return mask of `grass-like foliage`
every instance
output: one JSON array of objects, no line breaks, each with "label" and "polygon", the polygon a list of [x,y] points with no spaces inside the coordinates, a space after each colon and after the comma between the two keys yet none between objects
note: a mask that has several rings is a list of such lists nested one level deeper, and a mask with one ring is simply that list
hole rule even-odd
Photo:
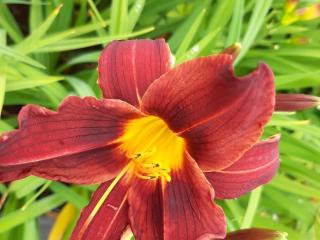
[{"label": "grass-like foliage", "polygon": [[[101,93],[96,84],[97,78],[97,59],[103,47],[111,41],[117,39],[165,37],[175,57],[177,64],[196,57],[219,52],[228,46],[237,42],[241,43],[242,48],[235,64],[237,74],[242,75],[255,68],[258,62],[265,61],[274,70],[277,92],[305,93],[320,96],[320,18],[294,19],[285,7],[285,0],[169,0],[115,0],[111,1],[89,0],[57,0],[53,1],[39,0],[22,1],[10,0],[0,0],[0,133],[17,127],[16,116],[23,105],[33,103],[55,109],[63,98],[69,95],[90,96],[100,97]],[[219,202],[226,212],[229,231],[251,227],[261,227],[275,229],[288,233],[291,240],[320,239],[320,113],[315,108],[295,113],[275,113],[265,130],[265,136],[281,133],[281,167],[275,178],[268,184],[239,199]],[[62,234],[62,239],[67,239],[81,208],[87,204],[94,187],[69,185],[33,177],[28,178],[8,184],[0,184],[0,240],[35,240],[40,239],[39,217],[44,216],[59,220],[52,230],[53,234]],[[316,0],[303,0],[296,7],[300,9],[320,2]]]}]

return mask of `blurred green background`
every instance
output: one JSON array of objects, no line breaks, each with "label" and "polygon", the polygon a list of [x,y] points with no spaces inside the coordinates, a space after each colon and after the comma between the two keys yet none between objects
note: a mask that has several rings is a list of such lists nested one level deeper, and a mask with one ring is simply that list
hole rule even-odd
[{"label": "blurred green background", "polygon": [[[22,1],[16,0],[0,0],[0,133],[17,127],[16,116],[23,105],[33,103],[55,109],[64,97],[71,95],[102,97],[97,84],[97,59],[103,47],[109,42],[116,39],[143,38],[166,38],[178,64],[198,56],[213,54],[236,42],[240,42],[243,46],[235,64],[237,74],[242,75],[254,69],[261,60],[268,63],[275,73],[277,92],[305,93],[320,96],[320,21],[317,12],[299,19],[295,15],[296,9],[315,6],[320,1],[312,0],[300,1],[294,10],[282,0],[117,0],[111,1],[89,0],[55,0],[51,1],[39,0]],[[276,229],[287,232],[290,239],[320,240],[320,113],[315,108],[296,113],[275,113],[265,130],[265,137],[281,132],[281,167],[276,177],[267,185],[252,192],[236,200],[220,201],[227,215],[229,231],[250,227],[262,227]],[[40,237],[42,218],[50,219],[54,222],[59,215],[67,222],[56,222],[63,240],[68,238],[80,209],[88,203],[91,193],[97,186],[78,186],[49,181],[34,177],[28,178],[5,185],[0,183],[0,240],[31,240],[46,239]]]}]

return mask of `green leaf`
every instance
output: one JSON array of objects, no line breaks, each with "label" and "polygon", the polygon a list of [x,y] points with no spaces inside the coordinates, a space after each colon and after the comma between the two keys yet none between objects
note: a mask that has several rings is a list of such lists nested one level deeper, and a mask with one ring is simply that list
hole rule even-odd
[{"label": "green leaf", "polygon": [[7,189],[5,185],[4,184],[0,184],[0,189],[1,197],[3,198],[4,195],[7,194]]},{"label": "green leaf", "polygon": [[39,236],[37,221],[34,219],[27,221],[24,223],[23,230],[23,235],[22,240],[38,240],[40,239]]},{"label": "green leaf", "polygon": [[208,31],[211,32],[211,31],[215,31],[218,29],[222,29],[226,25],[230,18],[232,14],[235,2],[240,1],[238,0],[219,0],[218,3],[214,12],[211,16],[210,22],[208,27]]},{"label": "green leaf", "polygon": [[114,40],[125,39],[141,35],[149,32],[153,30],[154,29],[153,27],[149,27],[132,33],[112,36],[103,37],[81,38],[60,41],[54,44],[46,46],[36,50],[35,52],[54,52],[69,51],[69,50],[85,48],[101,44],[106,44]]},{"label": "green leaf", "polygon": [[229,28],[229,32],[226,44],[225,46],[230,46],[230,45],[240,41],[240,36],[242,28],[243,23],[244,11],[244,7],[245,1],[243,0],[236,0],[234,3],[233,7],[233,11],[232,20]]},{"label": "green leaf", "polygon": [[280,56],[293,57],[304,57],[320,59],[320,50],[319,46],[311,47],[313,46],[307,47],[301,48],[301,49],[294,46],[279,46],[279,50],[278,48],[274,53]]},{"label": "green leaf", "polygon": [[256,3],[251,16],[247,31],[246,32],[242,40],[242,47],[240,53],[237,58],[235,62],[236,65],[245,55],[254,42],[259,31],[263,25],[265,18],[266,15],[271,6],[272,2],[272,0],[265,0],[263,1],[256,1]]},{"label": "green leaf", "polygon": [[29,53],[34,52],[38,49],[53,44],[60,44],[61,40],[63,40],[77,37],[78,36],[82,35],[98,30],[102,28],[101,24],[93,23],[89,24],[70,29],[57,33],[46,36],[41,39],[35,44],[26,49],[26,53]]},{"label": "green leaf", "polygon": [[62,6],[63,5],[60,5],[55,9],[53,11],[45,21],[36,29],[24,40],[19,44],[17,46],[15,49],[24,53],[27,52],[29,51],[27,50],[42,38],[42,37],[48,30],[52,25],[55,19],[59,13]]},{"label": "green leaf", "polygon": [[179,58],[176,60],[177,64],[178,64],[187,60],[190,60],[200,55],[201,52],[213,41],[220,29],[216,29],[218,30],[214,31],[207,35],[202,39],[194,45]]},{"label": "green leaf", "polygon": [[31,31],[32,32],[33,32],[40,26],[43,21],[43,17],[42,5],[41,0],[31,0],[30,12],[29,19],[29,27]]},{"label": "green leaf", "polygon": [[63,199],[71,203],[76,207],[79,209],[81,209],[87,205],[88,203],[88,202],[85,198],[74,191],[70,188],[63,184],[58,182],[53,182],[50,186],[49,188]]},{"label": "green leaf", "polygon": [[314,198],[319,200],[320,198],[320,193],[317,189],[303,184],[295,180],[290,179],[282,175],[277,175],[274,179],[270,184],[270,185],[275,187],[276,188],[285,192],[293,193],[303,197],[309,197]]},{"label": "green leaf", "polygon": [[14,58],[14,59],[31,65],[39,68],[45,69],[45,66],[29,57],[26,56],[22,53],[18,51],[14,50],[11,48],[1,45],[0,46],[0,54],[1,54]]},{"label": "green leaf", "polygon": [[11,184],[9,189],[10,193],[13,193],[19,199],[25,197],[34,191],[45,183],[47,181],[44,179],[32,176],[30,176],[21,180],[16,181]]},{"label": "green leaf", "polygon": [[2,26],[14,42],[19,42],[23,39],[23,35],[18,25],[8,8],[3,1],[0,1],[0,26]]},{"label": "green leaf", "polygon": [[[301,199],[299,204],[299,202],[293,195],[281,192],[274,188],[270,186],[270,187],[264,189],[265,194],[266,192],[266,197],[270,198],[271,202],[273,202],[279,204],[289,215],[289,213],[293,216],[306,223],[311,224],[314,218],[314,213],[315,209],[311,204],[310,206],[312,207],[308,207],[307,203],[301,204]],[[291,211],[294,209],[296,211]]]},{"label": "green leaf", "polygon": [[76,26],[79,26],[85,23],[88,15],[87,12],[87,7],[88,1],[80,1],[79,4],[80,5],[79,10],[75,23]]},{"label": "green leaf", "polygon": [[43,76],[38,76],[30,77],[22,79],[13,79],[15,80],[9,79],[7,82],[6,92],[14,91],[31,88],[45,85],[59,81],[63,80],[65,78],[62,76],[55,76],[41,75]]},{"label": "green leaf", "polygon": [[[240,204],[238,200],[226,200],[224,201],[226,205],[230,210],[232,214],[230,217],[232,217],[232,221],[233,223],[236,227],[236,229],[239,229],[241,224],[241,221],[244,215],[244,211]],[[233,228],[232,230],[234,230]]]},{"label": "green leaf", "polygon": [[125,33],[128,28],[128,24],[127,20],[128,14],[128,0],[113,0],[111,6],[111,12],[110,27],[109,29],[110,35],[116,35]]},{"label": "green leaf", "polygon": [[96,97],[95,93],[94,92],[88,84],[82,80],[78,78],[70,76],[65,76],[66,81],[73,87],[77,94],[78,95],[82,97],[88,96],[92,96]]},{"label": "green leaf", "polygon": [[[4,99],[6,88],[6,78],[5,71],[1,72],[0,73],[0,116],[1,118],[2,106],[3,108]],[[3,65],[2,67],[4,67]]]},{"label": "green leaf", "polygon": [[210,0],[206,0],[204,1],[196,7],[192,14],[181,24],[179,28],[175,30],[173,34],[170,38],[168,42],[172,51],[174,52],[177,50],[181,43],[185,38],[185,34],[190,28],[191,27],[202,12],[210,2]]},{"label": "green leaf", "polygon": [[282,75],[276,76],[276,87],[278,90],[285,89],[293,89],[301,87],[309,87],[316,86],[320,84],[320,78],[318,77],[320,73],[320,71],[314,71],[316,72],[299,73],[284,75]]},{"label": "green leaf", "polygon": [[6,122],[2,120],[0,120],[0,134],[3,134],[1,133],[6,132],[14,129],[11,125]]},{"label": "green leaf", "polygon": [[89,5],[94,15],[101,25],[103,27],[107,26],[106,25],[105,21],[104,20],[100,14],[97,8],[96,7],[95,3],[91,0],[88,0]]},{"label": "green leaf", "polygon": [[94,51],[92,52],[84,53],[80,55],[78,55],[74,57],[69,60],[63,65],[61,67],[58,71],[60,72],[65,69],[74,65],[75,65],[83,63],[97,63],[99,57],[101,53],[101,51]]},{"label": "green leaf", "polygon": [[178,0],[162,1],[160,5],[158,1],[151,0],[152,1],[148,0],[150,1],[147,1],[145,7],[143,11],[143,15],[142,16],[146,15],[149,16],[155,16],[164,12],[169,11],[173,9],[179,4],[183,4],[187,1],[183,0]]},{"label": "green leaf", "polygon": [[131,8],[129,12],[128,19],[127,27],[127,31],[128,33],[132,32],[136,25],[138,21],[143,9],[145,4],[145,0],[136,0],[134,4]]},{"label": "green leaf", "polygon": [[14,227],[19,225],[31,219],[33,219],[57,207],[61,205],[66,201],[56,194],[53,194],[33,203],[27,209],[23,211],[21,210],[17,210],[10,213],[0,218],[0,233],[2,233],[11,229]]},{"label": "green leaf", "polygon": [[182,55],[185,54],[185,53],[190,46],[193,40],[199,29],[201,23],[204,17],[206,11],[207,10],[203,9],[195,20],[186,34],[178,49],[177,50],[175,55],[177,59],[181,58]]},{"label": "green leaf", "polygon": [[46,5],[47,7],[47,12],[50,12],[62,5],[60,12],[56,19],[55,24],[51,25],[50,31],[55,32],[63,31],[64,30],[69,28],[71,23],[72,23],[75,10],[74,7],[76,1],[68,0],[56,0],[50,4]]}]

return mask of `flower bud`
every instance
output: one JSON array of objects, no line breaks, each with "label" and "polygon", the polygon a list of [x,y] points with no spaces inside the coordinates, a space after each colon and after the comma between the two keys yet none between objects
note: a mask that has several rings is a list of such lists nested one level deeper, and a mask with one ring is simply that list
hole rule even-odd
[{"label": "flower bud", "polygon": [[277,231],[268,229],[250,228],[252,229],[237,230],[239,231],[230,232],[225,239],[226,240],[251,240],[255,239],[264,240],[287,240],[288,233],[282,232]]},{"label": "flower bud", "polygon": [[320,98],[315,96],[303,94],[277,94],[276,97],[275,111],[297,111],[311,108],[315,107],[320,106]]},{"label": "flower bud", "polygon": [[307,37],[294,37],[296,38],[291,38],[288,42],[292,44],[301,45],[305,45],[310,43],[310,39]]},{"label": "flower bud", "polygon": [[294,11],[296,8],[299,2],[299,0],[286,0],[285,3],[284,9],[285,13],[289,13]]},{"label": "flower bud", "polygon": [[297,10],[296,12],[296,16],[297,16],[299,20],[305,20],[303,21],[312,20],[320,17],[320,4],[313,4],[313,5],[303,8]]}]

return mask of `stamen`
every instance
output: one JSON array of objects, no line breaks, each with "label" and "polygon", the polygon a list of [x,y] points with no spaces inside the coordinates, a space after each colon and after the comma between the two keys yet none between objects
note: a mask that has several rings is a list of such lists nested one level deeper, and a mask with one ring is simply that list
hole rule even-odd
[{"label": "stamen", "polygon": [[133,170],[135,175],[140,178],[146,180],[155,180],[159,178],[159,177],[163,177],[166,181],[170,182],[171,181],[171,177],[169,174],[171,170],[170,168],[161,165],[161,163],[157,162],[152,162],[152,155],[156,152],[156,148],[154,147],[150,150],[148,150],[144,152],[137,153],[131,156],[130,158],[134,163]]},{"label": "stamen", "polygon": [[85,221],[80,230],[78,235],[81,236],[82,236],[85,231],[101,207],[104,202],[107,198],[116,185],[124,175],[125,175],[129,168],[131,168],[132,164],[132,162],[130,162],[127,166],[122,169],[122,170],[113,181],[109,186],[97,203],[93,210],[92,210],[90,214]]},{"label": "stamen", "polygon": [[177,169],[182,166],[183,156],[183,150],[185,146],[184,139],[171,130],[165,121],[155,116],[149,116],[129,121],[126,126],[123,136],[120,138],[122,143],[120,148],[127,157],[133,164],[130,171],[137,177],[146,180],[155,180],[160,178],[166,181],[171,181],[170,173],[171,169]]}]

